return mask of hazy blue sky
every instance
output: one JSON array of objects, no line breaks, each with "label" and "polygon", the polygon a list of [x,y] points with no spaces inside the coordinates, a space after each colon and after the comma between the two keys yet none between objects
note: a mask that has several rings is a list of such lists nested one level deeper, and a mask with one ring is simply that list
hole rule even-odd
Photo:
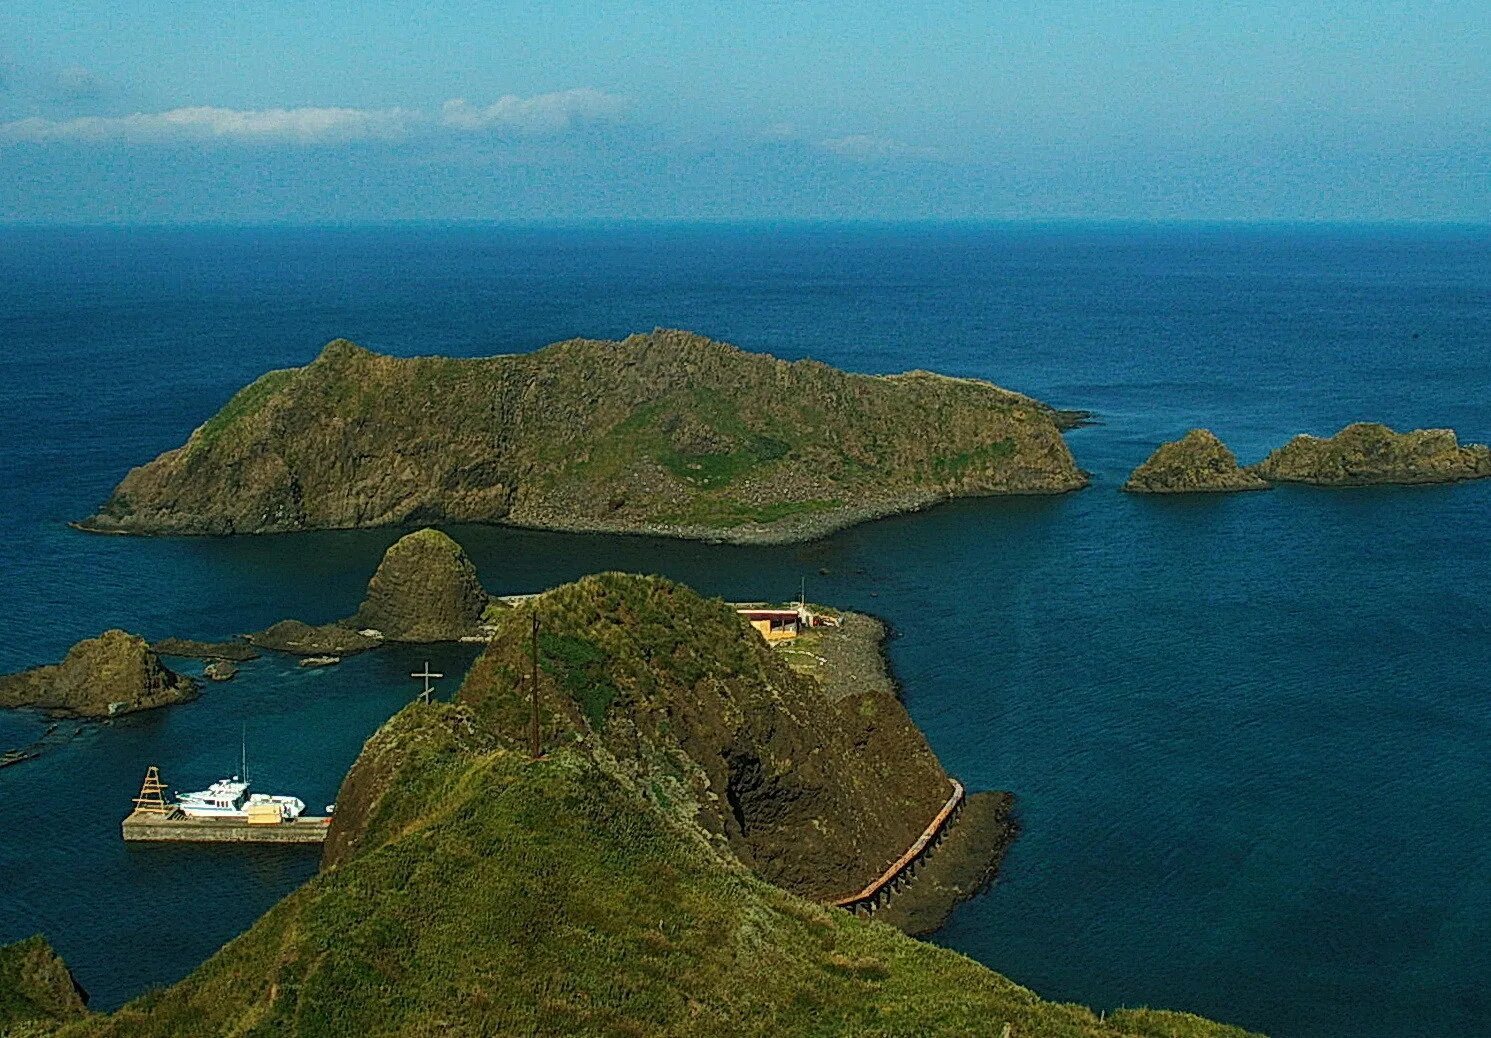
[{"label": "hazy blue sky", "polygon": [[5,0],[0,7],[0,221],[300,221],[431,218],[1044,218],[1422,220],[1491,221],[1491,0],[1392,2],[1169,2],[841,3],[409,3],[219,0]]}]

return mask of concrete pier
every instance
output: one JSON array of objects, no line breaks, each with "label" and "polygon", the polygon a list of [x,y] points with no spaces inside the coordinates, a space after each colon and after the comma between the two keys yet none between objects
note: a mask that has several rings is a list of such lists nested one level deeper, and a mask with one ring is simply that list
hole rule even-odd
[{"label": "concrete pier", "polygon": [[303,816],[295,820],[273,824],[249,824],[245,819],[227,818],[196,818],[184,816],[178,811],[166,816],[151,812],[135,811],[122,821],[122,833],[124,841],[156,842],[320,844],[324,842],[331,818],[327,816]]}]

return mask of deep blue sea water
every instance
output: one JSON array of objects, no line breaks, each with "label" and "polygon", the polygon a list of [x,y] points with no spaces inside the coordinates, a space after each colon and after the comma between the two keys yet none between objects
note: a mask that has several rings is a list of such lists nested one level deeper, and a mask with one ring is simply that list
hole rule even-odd
[{"label": "deep blue sea water", "polygon": [[[64,526],[99,503],[126,469],[174,445],[262,370],[305,363],[336,335],[394,354],[512,352],[577,335],[614,337],[660,325],[690,328],[747,347],[876,373],[922,367],[987,378],[1103,420],[1068,437],[1094,487],[1062,498],[961,502],[790,548],[747,548],[483,528],[455,528],[494,592],[528,592],[605,567],[663,573],[722,596],[786,598],[806,576],[810,598],[882,614],[899,632],[891,650],[909,708],[948,767],[973,787],[1015,790],[1025,829],[993,891],[960,909],[938,939],[1056,1000],[1185,1008],[1284,1036],[1491,1034],[1491,485],[1344,491],[1298,489],[1190,500],[1134,499],[1115,488],[1158,442],[1205,424],[1251,461],[1300,430],[1326,434],[1355,419],[1456,428],[1465,439],[1491,440],[1491,231],[1425,229],[1036,227],[634,227],[617,229],[405,228],[400,229],[0,230],[0,671],[58,658],[73,641],[116,625],[148,635],[227,636],[290,615],[317,622],[349,613],[394,530],[219,540],[96,538]],[[0,941],[45,931],[103,1009],[186,973],[314,871],[316,854],[294,849],[124,848],[116,826],[149,763],[186,788],[233,768],[245,729],[256,779],[319,804],[330,800],[364,739],[417,688],[406,676],[428,657],[455,678],[472,652],[450,647],[388,651],[313,673],[267,657],[191,704],[90,727],[36,761],[0,771]],[[0,711],[0,748],[29,740],[42,720]]]}]

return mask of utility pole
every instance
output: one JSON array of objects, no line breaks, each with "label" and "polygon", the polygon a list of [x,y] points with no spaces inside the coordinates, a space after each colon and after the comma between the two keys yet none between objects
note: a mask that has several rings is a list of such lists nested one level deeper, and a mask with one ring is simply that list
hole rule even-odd
[{"label": "utility pole", "polygon": [[536,608],[532,615],[531,638],[531,702],[530,747],[532,760],[538,760],[541,756],[541,734],[539,678],[539,640],[540,621]]}]

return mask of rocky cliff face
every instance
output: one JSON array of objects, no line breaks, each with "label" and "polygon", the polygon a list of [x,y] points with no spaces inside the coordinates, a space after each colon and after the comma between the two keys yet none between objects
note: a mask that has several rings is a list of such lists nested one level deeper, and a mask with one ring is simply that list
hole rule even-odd
[{"label": "rocky cliff face", "polygon": [[1193,429],[1181,439],[1161,445],[1148,460],[1134,470],[1122,489],[1130,492],[1159,494],[1242,491],[1267,489],[1269,484],[1260,476],[1240,468],[1234,455],[1216,436],[1206,429]]},{"label": "rocky cliff face", "polygon": [[197,696],[197,682],[167,669],[143,639],[119,630],[111,630],[96,638],[76,643],[61,663],[33,668],[15,675],[0,677],[0,706],[41,708],[58,714],[85,717],[106,717],[186,701]]},{"label": "rocky cliff face", "polygon": [[1357,422],[1327,440],[1302,434],[1252,468],[1254,472],[1268,480],[1334,486],[1439,483],[1491,477],[1491,450],[1481,445],[1460,445],[1454,432],[1447,429],[1417,430],[1400,434],[1381,424]]},{"label": "rocky cliff face", "polygon": [[85,528],[111,532],[217,534],[473,521],[580,530],[644,531],[710,539],[787,541],[820,534],[838,526],[959,496],[1068,491],[1085,485],[1048,406],[984,382],[919,372],[890,377],[856,376],[810,361],[787,363],[682,332],[661,330],[618,342],[575,340],[524,355],[469,360],[380,357],[343,340],[334,342],[308,367],[269,373],[242,391],[180,447],[129,473]]},{"label": "rocky cliff face", "polygon": [[376,629],[388,640],[417,642],[452,641],[476,633],[490,599],[480,583],[475,567],[457,542],[441,531],[426,528],[403,537],[388,549],[368,586],[366,599],[350,624],[359,629]]}]

